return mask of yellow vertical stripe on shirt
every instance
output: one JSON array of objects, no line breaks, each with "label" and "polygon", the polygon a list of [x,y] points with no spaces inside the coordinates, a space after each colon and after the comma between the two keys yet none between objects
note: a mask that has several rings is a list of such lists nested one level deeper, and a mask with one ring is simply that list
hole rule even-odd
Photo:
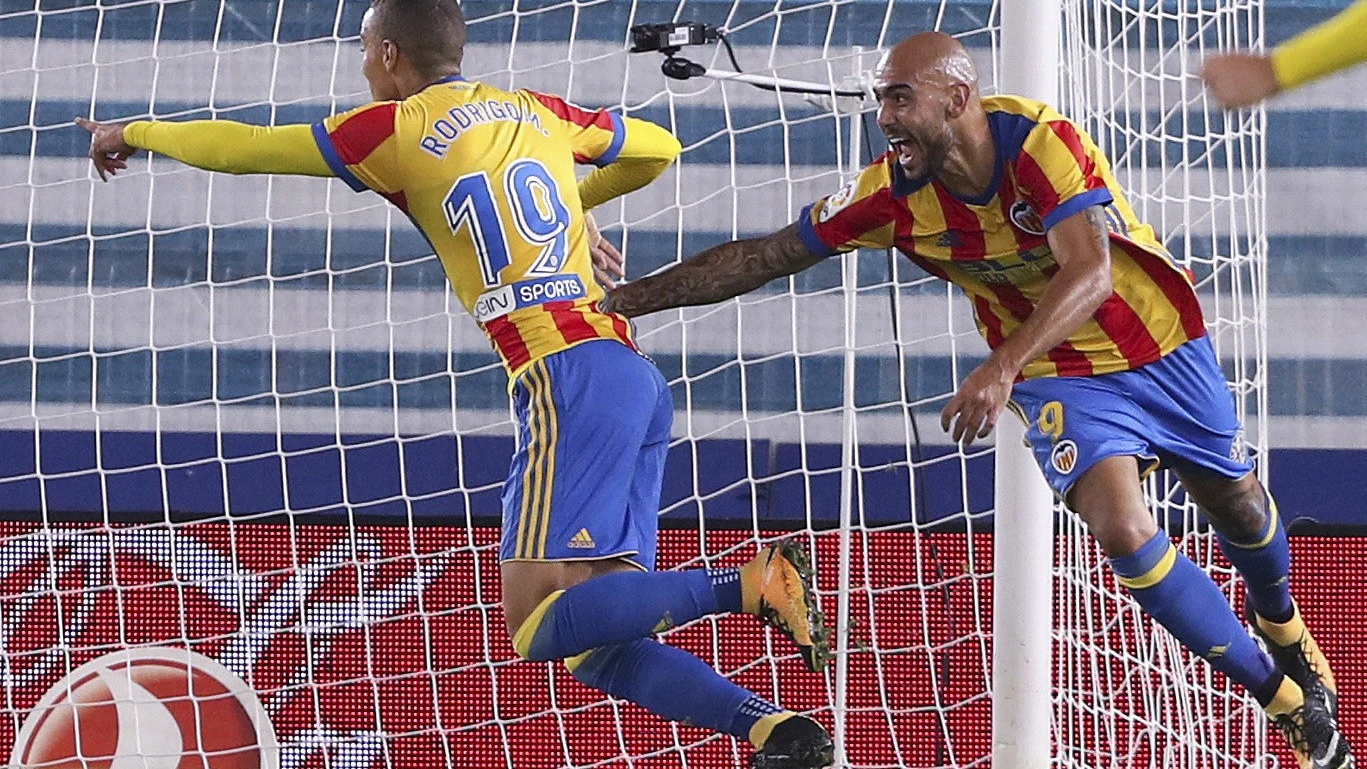
[{"label": "yellow vertical stripe on shirt", "polygon": [[[911,231],[913,237],[920,238],[930,235],[945,232],[948,228],[946,216],[932,187],[928,186],[913,193],[908,199],[909,206],[914,215]],[[937,245],[930,246],[918,241],[916,245],[916,251],[919,255],[932,259],[949,260],[951,256],[951,248]]]},{"label": "yellow vertical stripe on shirt", "polygon": [[980,210],[973,208],[974,213],[979,217],[979,225],[982,229],[985,246],[988,253],[1008,253],[1012,251],[1020,252],[1018,239],[1009,225],[1003,225],[995,221],[991,215],[985,215]]},{"label": "yellow vertical stripe on shirt", "polygon": [[[1084,191],[1087,180],[1083,168],[1079,166],[1078,160],[1067,143],[1045,124],[1042,124],[1032,132],[1022,152],[1028,155],[1039,167],[1059,198],[1060,202]],[[1066,186],[1060,189],[1060,183]]]},{"label": "yellow vertical stripe on shirt", "polygon": [[1082,343],[1074,344],[1074,348],[1083,354],[1092,365],[1094,373],[1123,370],[1123,356],[1120,356],[1114,343],[1094,318],[1090,318],[1074,333],[1074,337],[1089,340],[1091,344]]},{"label": "yellow vertical stripe on shirt", "polygon": [[547,424],[547,444],[545,449],[543,470],[544,474],[541,491],[539,529],[535,558],[544,559],[546,555],[546,547],[553,500],[555,472],[556,446],[558,442],[558,421],[549,372],[543,359],[535,364],[540,367],[545,384],[544,395],[544,407]]}]

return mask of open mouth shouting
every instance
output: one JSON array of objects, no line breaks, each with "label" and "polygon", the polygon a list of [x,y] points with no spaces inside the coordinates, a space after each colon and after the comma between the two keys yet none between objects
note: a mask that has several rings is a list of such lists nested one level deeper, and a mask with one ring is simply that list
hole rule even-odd
[{"label": "open mouth shouting", "polygon": [[919,145],[908,137],[898,136],[888,136],[888,141],[904,171],[913,172],[924,157]]}]

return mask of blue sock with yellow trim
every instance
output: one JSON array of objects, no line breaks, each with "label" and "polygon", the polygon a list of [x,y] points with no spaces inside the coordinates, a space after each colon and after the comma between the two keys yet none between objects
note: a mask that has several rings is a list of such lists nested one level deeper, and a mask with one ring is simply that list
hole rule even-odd
[{"label": "blue sock with yellow trim", "polygon": [[645,637],[673,626],[712,614],[741,611],[741,588],[738,568],[648,572],[626,571],[600,576],[548,596],[518,631],[513,644],[523,657],[532,660],[550,660],[567,658],[595,648]]},{"label": "blue sock with yellow trim", "polygon": [[1271,702],[1283,677],[1269,656],[1259,648],[1236,617],[1218,588],[1205,573],[1174,547],[1165,532],[1160,531],[1132,555],[1110,558],[1112,569],[1141,607],[1184,645],[1251,693],[1264,705]]},{"label": "blue sock with yellow trim", "polygon": [[1217,536],[1222,552],[1244,578],[1252,605],[1260,617],[1279,624],[1290,621],[1295,611],[1289,584],[1289,576],[1291,559],[1286,531],[1283,526],[1274,500],[1267,495],[1267,514],[1262,531],[1246,541],[1237,541],[1217,532]]},{"label": "blue sock with yellow trim", "polygon": [[651,639],[641,638],[628,642],[594,649],[583,657],[570,663],[573,676],[583,683],[613,696],[633,702],[663,718],[726,733],[744,740],[750,740],[752,728],[763,716],[783,712],[778,706],[729,681],[700,659],[684,651]]}]

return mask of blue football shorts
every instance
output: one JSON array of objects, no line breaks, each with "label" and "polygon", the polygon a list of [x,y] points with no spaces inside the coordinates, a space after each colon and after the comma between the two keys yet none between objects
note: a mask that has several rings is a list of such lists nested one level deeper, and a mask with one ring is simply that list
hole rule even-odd
[{"label": "blue football shorts", "polygon": [[1232,396],[1207,336],[1188,342],[1157,361],[1129,371],[1086,377],[1043,377],[1017,383],[1012,390],[1012,407],[1025,420],[1027,440],[1053,491],[1063,500],[1076,480],[1100,460],[1113,456],[1137,456],[1144,476],[1161,465],[1180,471],[1211,474],[1237,480],[1252,471]]},{"label": "blue football shorts", "polygon": [[664,378],[652,361],[612,339],[584,342],[536,361],[521,373],[512,388],[518,429],[517,447],[503,491],[501,559],[516,561],[592,560],[622,557],[648,571],[655,566],[660,493],[673,416],[672,396]]}]

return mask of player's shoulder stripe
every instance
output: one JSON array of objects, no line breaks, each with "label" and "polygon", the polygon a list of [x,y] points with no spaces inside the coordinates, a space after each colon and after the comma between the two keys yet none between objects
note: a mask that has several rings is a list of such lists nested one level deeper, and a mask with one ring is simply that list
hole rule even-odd
[{"label": "player's shoulder stripe", "polygon": [[568,122],[585,127],[595,127],[607,130],[613,130],[615,126],[611,114],[603,110],[594,111],[586,110],[560,97],[531,90],[524,91],[548,109],[558,117]]},{"label": "player's shoulder stripe", "polygon": [[348,116],[329,133],[338,155],[342,161],[348,165],[355,165],[361,162],[386,140],[395,133],[395,117],[398,107],[397,102],[380,102],[365,108]]},{"label": "player's shoulder stripe", "polygon": [[356,192],[361,192],[369,189],[350,170],[340,156],[333,141],[326,128],[325,123],[321,121],[312,125],[312,131],[315,142],[326,163],[335,176],[341,179]]},{"label": "player's shoulder stripe", "polygon": [[595,165],[604,166],[616,161],[625,143],[627,126],[621,116],[615,113],[606,113],[609,117],[613,136],[607,149],[597,158],[593,161]]},{"label": "player's shoulder stripe", "polygon": [[1045,116],[1046,106],[1039,102],[1009,95],[984,97],[984,106],[997,144],[998,156],[1009,162],[1014,162],[1019,155],[1029,135],[1040,123]]}]

